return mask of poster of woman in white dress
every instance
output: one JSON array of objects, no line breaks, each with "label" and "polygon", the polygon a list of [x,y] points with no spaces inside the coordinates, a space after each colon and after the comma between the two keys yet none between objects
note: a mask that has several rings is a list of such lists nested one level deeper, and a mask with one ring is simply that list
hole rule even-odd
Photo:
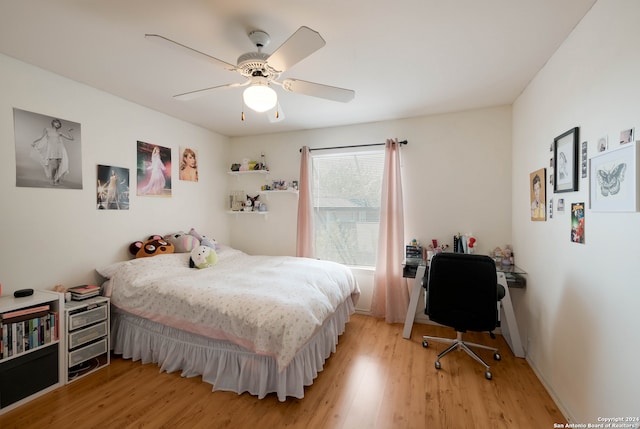
[{"label": "poster of woman in white dress", "polygon": [[71,121],[14,108],[14,125],[16,160],[16,187],[33,187],[75,189],[82,189],[81,124]]},{"label": "poster of woman in white dress", "polygon": [[171,179],[171,149],[153,144],[137,141],[137,195],[142,196],[155,196],[170,197],[172,192]]},{"label": "poster of woman in white dress", "polygon": [[105,165],[97,165],[97,209],[102,210],[129,210],[129,169],[125,168]]}]

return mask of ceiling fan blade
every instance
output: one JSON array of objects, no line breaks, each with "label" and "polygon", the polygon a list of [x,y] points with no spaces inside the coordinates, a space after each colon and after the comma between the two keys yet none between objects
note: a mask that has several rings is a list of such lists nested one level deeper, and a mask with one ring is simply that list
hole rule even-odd
[{"label": "ceiling fan blade", "polygon": [[286,79],[282,81],[282,87],[287,91],[326,99],[345,103],[351,101],[355,96],[355,91],[306,81],[294,79]]},{"label": "ceiling fan blade", "polygon": [[201,89],[183,93],[172,96],[179,100],[186,101],[201,97],[207,95],[215,90],[222,88],[232,88],[244,86],[248,85],[250,83],[250,79],[243,83],[234,83],[222,85]]},{"label": "ceiling fan blade", "polygon": [[160,44],[171,48],[180,50],[182,52],[187,53],[200,59],[203,59],[230,71],[236,71],[237,67],[234,65],[189,47],[160,35],[154,34],[145,34],[145,38]]},{"label": "ceiling fan blade", "polygon": [[319,33],[303,25],[279,47],[276,51],[271,54],[267,60],[268,65],[281,73],[285,71],[294,65],[324,46],[326,42]]}]

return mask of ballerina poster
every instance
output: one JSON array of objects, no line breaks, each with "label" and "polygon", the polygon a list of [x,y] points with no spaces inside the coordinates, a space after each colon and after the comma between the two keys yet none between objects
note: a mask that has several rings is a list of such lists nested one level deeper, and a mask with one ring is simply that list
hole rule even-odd
[{"label": "ballerina poster", "polygon": [[82,189],[81,127],[79,123],[59,118],[13,108],[14,122],[16,165],[16,187],[32,187],[66,189]]},{"label": "ballerina poster", "polygon": [[153,144],[139,141],[137,143],[137,195],[142,196],[152,196],[171,197],[172,192],[171,179],[171,149]]}]

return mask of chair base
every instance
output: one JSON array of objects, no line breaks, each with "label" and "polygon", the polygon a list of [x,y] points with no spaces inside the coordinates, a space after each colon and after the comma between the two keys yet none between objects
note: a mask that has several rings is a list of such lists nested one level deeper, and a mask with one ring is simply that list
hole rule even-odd
[{"label": "chair base", "polygon": [[485,367],[485,377],[490,380],[492,379],[492,374],[490,370],[490,366],[472,349],[469,347],[474,347],[494,351],[494,359],[497,361],[502,360],[497,348],[487,346],[475,343],[467,342],[462,339],[462,332],[457,332],[457,336],[456,339],[452,339],[428,336],[423,336],[423,347],[428,347],[428,341],[432,340],[452,345],[438,355],[435,364],[436,369],[441,369],[440,359],[450,352],[456,349],[463,350],[474,359]]}]

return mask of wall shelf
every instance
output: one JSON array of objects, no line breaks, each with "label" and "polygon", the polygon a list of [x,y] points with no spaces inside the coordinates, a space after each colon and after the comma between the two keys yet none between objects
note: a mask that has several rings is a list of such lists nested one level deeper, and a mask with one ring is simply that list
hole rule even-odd
[{"label": "wall shelf", "polygon": [[242,211],[237,211],[229,210],[225,213],[236,215],[236,219],[239,215],[241,216],[260,215],[264,216],[265,221],[266,220],[268,212],[269,211],[252,211],[248,212]]},{"label": "wall shelf", "polygon": [[266,175],[270,174],[270,170],[248,170],[246,171],[228,171],[228,174],[238,177],[242,175],[250,175],[254,174],[261,175]]},{"label": "wall shelf", "polygon": [[292,189],[288,189],[286,190],[263,190],[259,191],[260,195],[265,195],[266,199],[269,200],[269,196],[272,194],[293,194],[297,196],[298,196],[299,191],[297,190]]}]

